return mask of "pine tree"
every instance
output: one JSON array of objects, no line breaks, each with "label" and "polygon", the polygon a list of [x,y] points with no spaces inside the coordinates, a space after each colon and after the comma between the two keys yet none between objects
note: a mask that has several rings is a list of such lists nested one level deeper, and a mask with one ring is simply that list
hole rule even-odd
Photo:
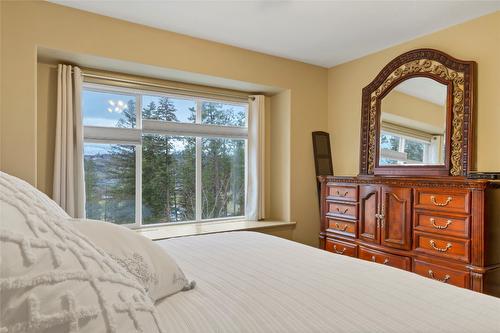
[{"label": "pine tree", "polygon": [[[196,139],[193,137],[184,137],[184,149],[179,153],[178,162],[176,167],[177,173],[175,178],[176,180],[176,191],[179,197],[178,202],[180,209],[179,220],[184,221],[195,220],[196,200],[196,188],[195,184],[196,176]],[[196,111],[194,107],[189,108],[190,113],[188,120],[193,122],[196,118]]]},{"label": "pine tree", "polygon": [[[145,135],[143,138],[143,203],[145,213],[144,215],[145,223],[169,222],[176,219],[177,210],[171,208],[178,206],[177,201],[177,195],[175,185],[175,169],[173,163],[173,138],[165,135],[158,135]],[[166,121],[177,121],[175,105],[166,97],[161,97],[158,102],[158,107],[151,102],[143,111],[145,116],[150,115],[150,119]]]},{"label": "pine tree", "polygon": [[[111,145],[111,158],[107,167],[110,186],[106,188],[108,193],[105,195],[111,197],[106,203],[106,219],[115,223],[134,223],[135,217],[135,146],[131,145]],[[127,106],[122,113],[123,117],[117,123],[117,127],[124,128],[132,128],[136,127],[136,121],[135,100],[132,99],[128,101]]]},{"label": "pine tree", "polygon": [[102,209],[100,201],[100,196],[98,192],[99,191],[97,181],[97,170],[93,156],[85,156],[84,161],[85,184],[86,202],[85,206],[87,218],[94,219],[98,220],[102,218]]},{"label": "pine tree", "polygon": [[[155,134],[144,134],[142,140],[142,183],[143,223],[154,223],[195,220],[196,139],[192,137],[177,137]],[[135,217],[135,145],[112,145],[110,154],[95,159],[85,159],[88,203],[97,202],[97,206],[87,207],[87,214],[119,223],[133,222]],[[244,214],[244,177],[245,145],[243,140],[204,138],[202,142],[202,218],[212,218]],[[244,126],[246,115],[240,111],[228,107],[224,104],[211,102],[202,104],[202,121],[207,124]],[[175,104],[169,98],[163,97],[156,102],[151,102],[142,109],[143,119],[165,121],[177,121]],[[123,116],[116,125],[123,128],[136,128],[135,103],[131,99],[123,112]],[[189,120],[194,122],[196,115],[196,108],[190,108]],[[97,172],[104,173],[101,178],[108,180],[103,184],[97,184]]]}]

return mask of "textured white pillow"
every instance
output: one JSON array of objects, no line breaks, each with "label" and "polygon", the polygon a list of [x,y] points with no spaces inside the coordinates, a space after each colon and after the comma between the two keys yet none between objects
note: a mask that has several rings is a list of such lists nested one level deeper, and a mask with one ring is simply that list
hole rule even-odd
[{"label": "textured white pillow", "polygon": [[156,308],[142,285],[103,251],[76,230],[61,211],[56,207],[40,192],[28,184],[16,178],[0,172],[0,319],[0,333],[21,332],[49,332],[53,333],[66,332],[164,332],[161,328]]},{"label": "textured white pillow", "polygon": [[112,257],[117,262],[135,276],[148,292],[151,298],[155,301],[183,290],[188,290],[194,287],[194,282],[189,282],[182,271],[171,256],[162,248],[149,239],[125,227],[101,221],[83,220],[75,220],[74,226],[83,234]]}]

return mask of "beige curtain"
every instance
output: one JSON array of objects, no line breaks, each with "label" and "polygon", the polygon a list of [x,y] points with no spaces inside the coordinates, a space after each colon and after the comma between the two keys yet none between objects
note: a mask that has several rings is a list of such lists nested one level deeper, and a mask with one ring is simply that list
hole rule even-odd
[{"label": "beige curtain", "polygon": [[85,194],[84,189],[83,158],[83,134],[81,110],[81,98],[82,76],[80,69],[77,67],[59,64],[58,71],[57,112],[54,169],[53,198],[71,217],[81,218],[85,216],[84,205]]},{"label": "beige curtain", "polygon": [[260,220],[265,218],[265,198],[264,194],[265,190],[265,104],[265,96],[261,95],[254,95],[250,102],[248,128],[248,176],[247,191],[246,214],[248,220]]}]

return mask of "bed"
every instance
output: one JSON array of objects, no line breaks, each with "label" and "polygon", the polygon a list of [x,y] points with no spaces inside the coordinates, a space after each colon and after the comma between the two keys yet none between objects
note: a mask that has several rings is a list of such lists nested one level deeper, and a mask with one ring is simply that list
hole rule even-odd
[{"label": "bed", "polygon": [[385,332],[500,332],[500,299],[445,284],[397,269],[327,252],[287,240],[255,232],[233,232],[171,239],[156,242],[177,260],[187,276],[196,281],[196,288],[171,296],[155,304],[167,332]]},{"label": "bed", "polygon": [[434,281],[405,271],[328,252],[287,240],[255,232],[234,232],[176,238],[154,242],[125,227],[99,221],[72,219],[51,200],[26,182],[0,172],[0,333],[22,332],[79,333],[108,332],[112,333],[145,332],[149,333],[222,332],[438,332],[500,332],[500,299]]}]

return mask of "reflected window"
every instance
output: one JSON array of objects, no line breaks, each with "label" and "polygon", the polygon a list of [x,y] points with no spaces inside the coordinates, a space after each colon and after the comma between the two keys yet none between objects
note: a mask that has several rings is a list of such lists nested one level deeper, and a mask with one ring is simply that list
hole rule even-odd
[{"label": "reflected window", "polygon": [[426,164],[431,161],[431,148],[432,140],[427,141],[417,138],[404,135],[385,132],[381,132],[380,159],[379,165],[413,165]]},{"label": "reflected window", "polygon": [[444,165],[445,149],[446,120],[447,110],[446,106],[447,100],[447,86],[437,81],[423,77],[418,77],[402,81],[382,98],[380,106],[380,120],[379,165]]}]

